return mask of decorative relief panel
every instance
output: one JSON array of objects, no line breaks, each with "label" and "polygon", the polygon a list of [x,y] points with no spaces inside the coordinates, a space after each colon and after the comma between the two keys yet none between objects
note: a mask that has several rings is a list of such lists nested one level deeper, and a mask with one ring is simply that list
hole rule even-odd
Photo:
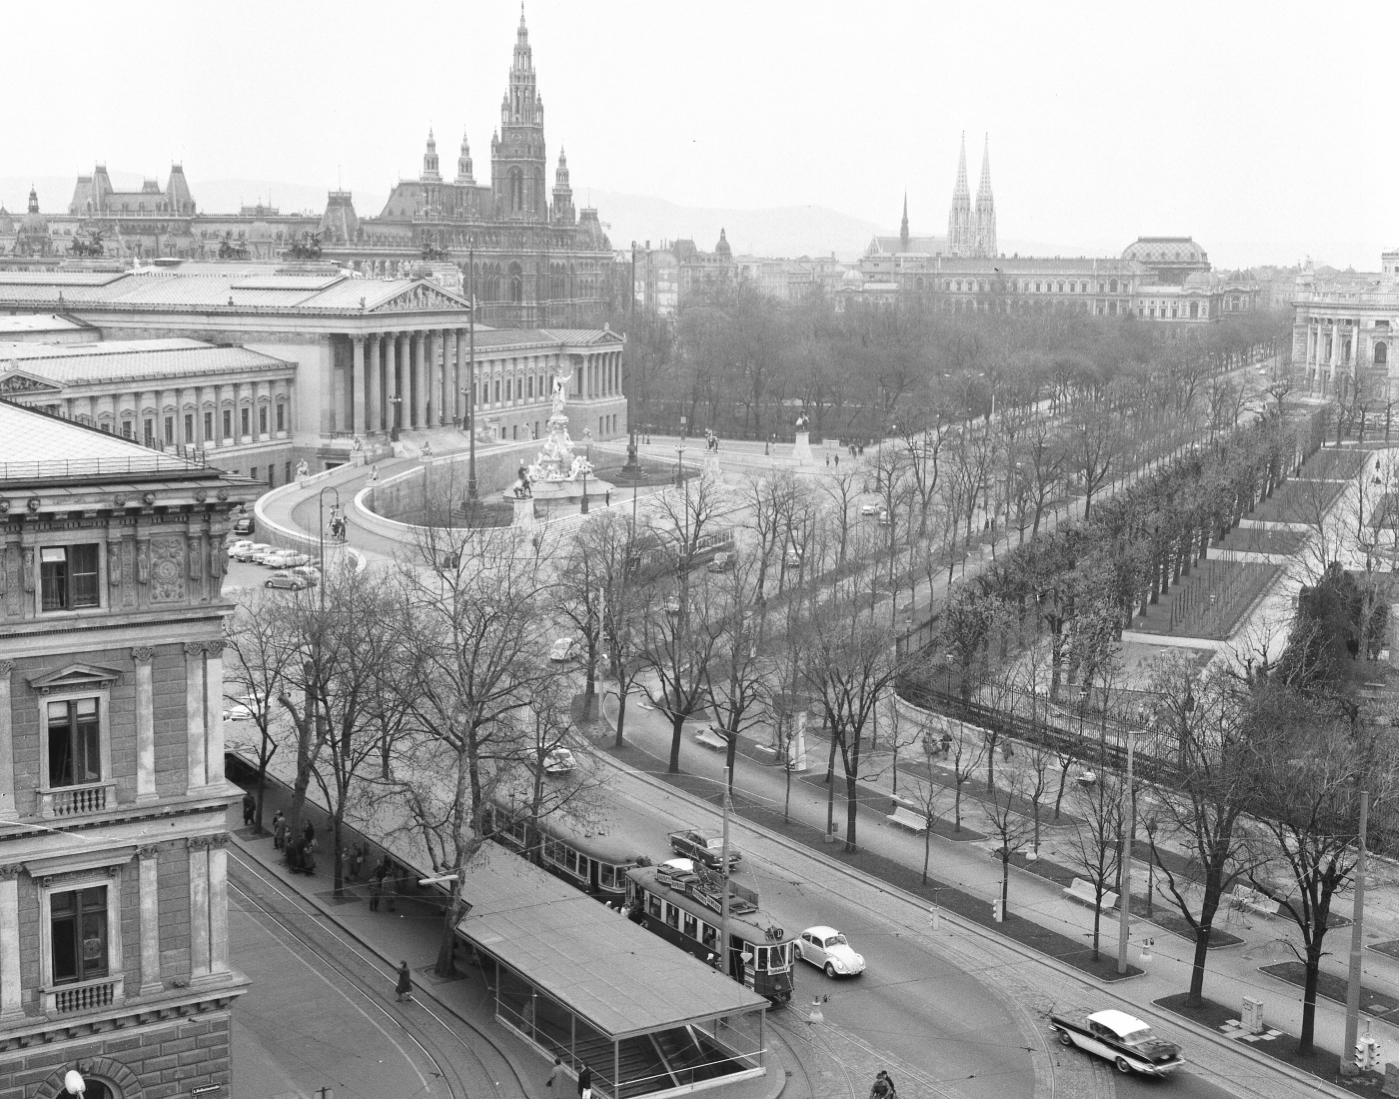
[{"label": "decorative relief panel", "polygon": [[184,602],[187,597],[185,575],[185,546],[183,537],[155,537],[149,544],[150,559],[151,591],[150,599],[152,603]]}]

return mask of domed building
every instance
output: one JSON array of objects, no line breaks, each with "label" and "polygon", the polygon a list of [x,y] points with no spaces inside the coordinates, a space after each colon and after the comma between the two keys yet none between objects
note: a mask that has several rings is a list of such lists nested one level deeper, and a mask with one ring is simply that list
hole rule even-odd
[{"label": "domed building", "polygon": [[47,219],[40,211],[36,191],[31,187],[28,202],[28,211],[19,225],[12,251],[13,255],[28,257],[46,257],[53,254],[53,244]]},{"label": "domed building", "polygon": [[1189,237],[1140,237],[1124,250],[1122,259],[1140,263],[1149,270],[1157,285],[1183,285],[1192,274],[1208,274],[1210,266],[1206,252]]}]

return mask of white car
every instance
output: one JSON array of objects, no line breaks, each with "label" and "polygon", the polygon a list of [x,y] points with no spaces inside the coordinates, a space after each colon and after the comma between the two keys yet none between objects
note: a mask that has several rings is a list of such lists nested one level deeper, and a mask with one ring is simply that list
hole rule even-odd
[{"label": "white car", "polygon": [[543,767],[545,774],[553,776],[565,775],[571,772],[577,764],[574,755],[570,749],[563,747],[557,747],[544,754]]},{"label": "white car", "polygon": [[861,516],[868,517],[873,517],[879,515],[882,509],[881,505],[877,503],[867,503],[861,506],[860,512]]},{"label": "white car", "polygon": [[288,571],[294,575],[299,576],[306,580],[310,586],[314,586],[320,582],[321,576],[320,570],[314,566],[308,565],[299,565],[288,568]]},{"label": "white car", "polygon": [[1126,1074],[1133,1072],[1156,1076],[1165,1076],[1185,1063],[1179,1046],[1154,1034],[1147,1023],[1120,1010],[1110,1009],[1086,1015],[1081,1021],[1055,1015],[1050,1016],[1050,1027],[1057,1032],[1061,1045],[1077,1047],[1114,1063],[1119,1072]]},{"label": "white car", "polygon": [[245,545],[234,555],[238,561],[248,562],[256,560],[258,555],[267,553],[275,549],[270,544],[252,542]]},{"label": "white car", "polygon": [[227,554],[230,559],[238,557],[245,552],[251,550],[255,543],[249,539],[239,539],[229,544]]},{"label": "white car", "polygon": [[288,550],[284,555],[285,559],[284,564],[280,567],[289,568],[295,568],[309,566],[312,559],[308,554],[292,550]]},{"label": "white car", "polygon": [[295,551],[280,548],[276,548],[254,559],[266,567],[279,570],[289,568],[297,555]]},{"label": "white car", "polygon": [[235,700],[228,700],[223,712],[223,721],[251,721],[255,716],[254,711],[247,701]]},{"label": "white car", "polygon": [[554,662],[565,662],[572,659],[578,654],[579,644],[576,638],[570,637],[562,637],[555,640],[551,646],[549,653],[549,659]]},{"label": "white car", "polygon": [[865,970],[865,958],[853,950],[844,934],[829,926],[821,925],[808,928],[802,932],[796,941],[802,960],[823,969],[828,977],[845,976],[856,976]]}]

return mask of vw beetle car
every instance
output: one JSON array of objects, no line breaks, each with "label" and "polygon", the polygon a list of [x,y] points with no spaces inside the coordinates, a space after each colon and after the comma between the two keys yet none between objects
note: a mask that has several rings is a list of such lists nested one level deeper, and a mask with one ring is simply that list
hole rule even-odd
[{"label": "vw beetle car", "polygon": [[796,940],[798,949],[803,960],[824,970],[828,977],[859,975],[865,970],[865,961],[863,956],[854,951],[844,934],[829,926],[819,925],[805,929]]}]

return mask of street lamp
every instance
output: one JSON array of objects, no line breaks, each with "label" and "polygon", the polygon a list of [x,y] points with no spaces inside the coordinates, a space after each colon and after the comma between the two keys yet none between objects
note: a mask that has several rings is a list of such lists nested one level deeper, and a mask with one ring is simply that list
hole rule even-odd
[{"label": "street lamp", "polygon": [[[341,506],[340,496],[336,487],[332,486],[324,486],[318,494],[319,539],[320,561],[322,569],[326,571],[326,561],[324,535],[324,496],[327,491],[333,493],[335,501],[332,514],[338,513]],[[325,592],[325,586],[323,581],[319,583],[321,608],[324,612]]]},{"label": "street lamp", "polygon": [[397,395],[388,397],[388,401],[393,407],[394,412],[391,433],[391,441],[395,442],[399,441],[400,435],[400,408],[403,398]]},{"label": "street lamp", "polygon": [[582,485],[583,491],[580,510],[581,514],[589,514],[589,503],[587,491],[587,471],[586,466],[581,470],[582,478]]},{"label": "street lamp", "polygon": [[476,304],[474,294],[474,236],[468,238],[468,280],[469,284],[468,297],[470,313],[468,320],[469,344],[469,391],[467,397],[467,427],[469,439],[468,501],[474,505],[477,498],[477,490],[474,409],[476,397],[476,385],[474,343],[475,311]]}]

